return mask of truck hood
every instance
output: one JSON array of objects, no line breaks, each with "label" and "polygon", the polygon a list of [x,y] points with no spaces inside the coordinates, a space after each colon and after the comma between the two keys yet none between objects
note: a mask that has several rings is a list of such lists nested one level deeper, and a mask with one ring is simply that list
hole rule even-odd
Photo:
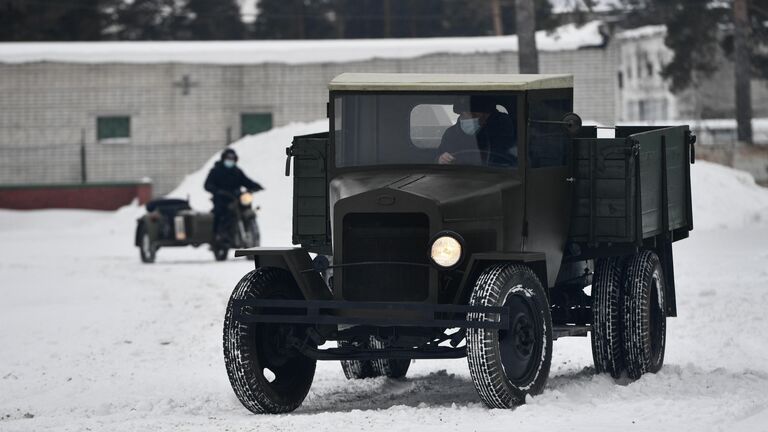
[{"label": "truck hood", "polygon": [[360,198],[360,211],[376,211],[376,207],[368,205],[373,201],[386,206],[397,207],[397,197],[405,194],[431,202],[433,208],[437,210],[443,220],[499,217],[503,217],[504,202],[509,193],[519,189],[521,182],[508,173],[500,172],[484,172],[475,170],[457,171],[434,170],[436,171],[409,172],[387,171],[343,174],[334,178],[330,184],[330,206],[332,213],[337,202],[344,200],[357,201],[356,197]]}]

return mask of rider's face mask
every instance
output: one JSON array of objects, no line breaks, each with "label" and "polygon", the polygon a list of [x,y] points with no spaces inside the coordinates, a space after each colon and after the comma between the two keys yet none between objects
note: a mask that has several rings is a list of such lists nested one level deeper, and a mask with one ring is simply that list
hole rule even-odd
[{"label": "rider's face mask", "polygon": [[226,168],[231,168],[235,167],[236,163],[237,162],[233,159],[224,159],[223,163]]},{"label": "rider's face mask", "polygon": [[480,123],[480,119],[475,117],[471,117],[466,119],[460,119],[460,127],[465,134],[470,135],[474,135],[478,132],[481,127]]}]

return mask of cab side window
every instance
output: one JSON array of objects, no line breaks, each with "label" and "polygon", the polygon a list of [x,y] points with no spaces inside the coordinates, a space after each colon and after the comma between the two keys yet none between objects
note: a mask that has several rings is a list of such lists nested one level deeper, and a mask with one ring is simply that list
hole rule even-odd
[{"label": "cab side window", "polygon": [[529,106],[529,118],[528,159],[530,168],[539,168],[555,166],[563,166],[567,164],[570,137],[560,123],[546,123],[552,121],[560,121],[564,115],[572,111],[572,99],[544,99],[531,102]]}]

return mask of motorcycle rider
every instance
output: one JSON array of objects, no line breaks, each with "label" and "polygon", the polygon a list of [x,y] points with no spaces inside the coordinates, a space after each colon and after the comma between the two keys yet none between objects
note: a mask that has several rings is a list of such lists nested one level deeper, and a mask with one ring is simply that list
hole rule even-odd
[{"label": "motorcycle rider", "polygon": [[214,205],[213,212],[214,218],[213,223],[214,243],[225,243],[229,244],[232,240],[232,231],[235,224],[231,206],[234,201],[238,199],[242,186],[253,192],[261,191],[263,187],[245,175],[243,171],[237,166],[238,156],[233,149],[227,148],[222,152],[220,160],[216,162],[206,178],[204,185],[205,190],[213,194],[212,200]]}]

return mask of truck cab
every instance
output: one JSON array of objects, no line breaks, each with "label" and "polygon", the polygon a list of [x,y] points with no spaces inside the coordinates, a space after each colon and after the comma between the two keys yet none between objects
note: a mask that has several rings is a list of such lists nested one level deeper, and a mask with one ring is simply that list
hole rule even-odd
[{"label": "truck cab", "polygon": [[[225,322],[225,358],[234,390],[244,405],[256,413],[288,412],[300,404],[309,388],[316,360],[340,360],[348,379],[382,376],[405,377],[411,359],[467,357],[471,375],[481,400],[491,407],[510,407],[543,390],[548,374],[554,338],[591,335],[596,370],[617,376],[625,372],[634,377],[659,370],[663,361],[665,318],[676,314],[671,242],[685,238],[692,228],[689,161],[694,141],[686,126],[659,128],[616,128],[612,139],[597,139],[597,127],[583,126],[573,111],[573,76],[566,75],[341,74],[329,82],[329,132],[297,137],[287,151],[286,173],[294,176],[293,248],[242,250],[237,255],[254,257],[256,269],[244,277],[233,292]],[[265,369],[296,384],[277,386],[262,376]],[[337,341],[337,348],[317,348],[328,341]],[[237,381],[242,374],[252,377],[249,382]],[[241,352],[254,353],[245,363]]]}]

